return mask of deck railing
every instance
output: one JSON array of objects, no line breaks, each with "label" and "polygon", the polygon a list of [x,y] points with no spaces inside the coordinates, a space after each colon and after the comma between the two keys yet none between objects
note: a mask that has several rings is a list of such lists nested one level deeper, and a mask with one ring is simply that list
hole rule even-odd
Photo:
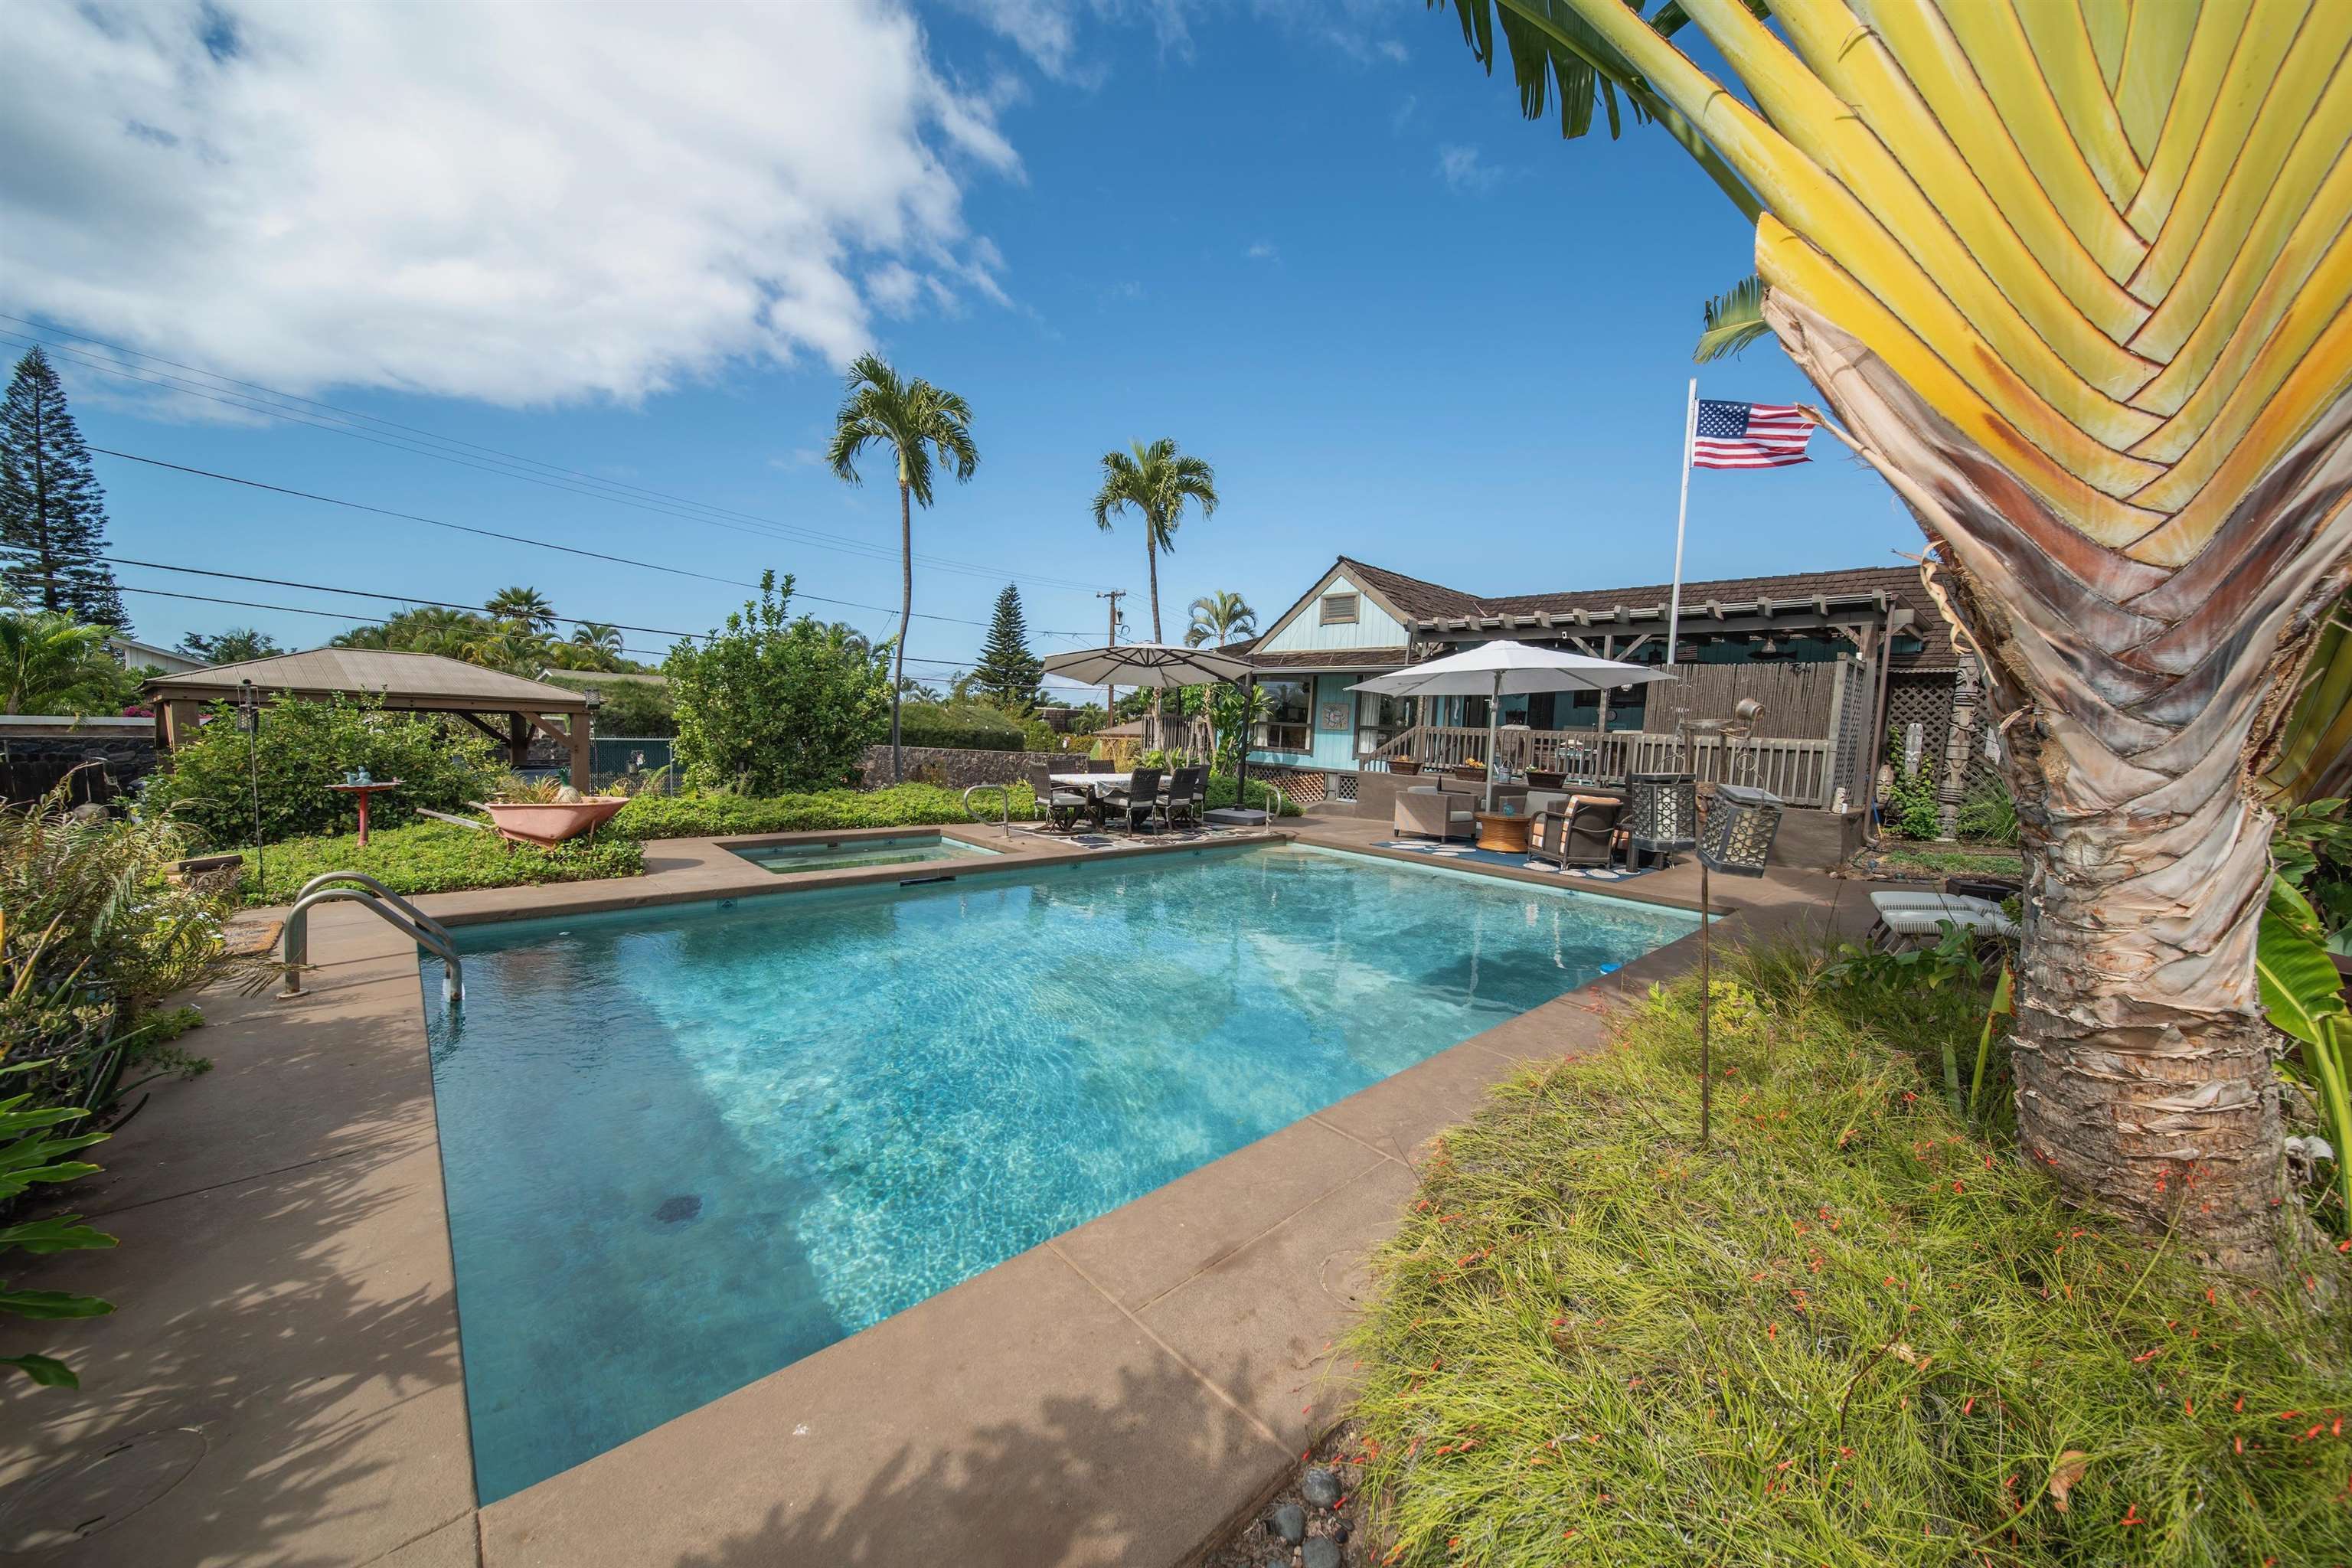
[{"label": "deck railing", "polygon": [[[1512,729],[1496,736],[1504,763],[1517,772],[1531,768],[1557,771],[1575,777],[1619,780],[1632,773],[1691,772],[1703,781],[1758,785],[1801,807],[1820,807],[1830,803],[1833,742],[1827,740],[1759,738],[1732,748],[1719,736],[1677,737],[1670,733]],[[1390,762],[1405,757],[1433,771],[1472,761],[1487,762],[1488,731],[1483,728],[1423,725],[1404,731],[1358,763],[1365,771],[1387,772]]]}]

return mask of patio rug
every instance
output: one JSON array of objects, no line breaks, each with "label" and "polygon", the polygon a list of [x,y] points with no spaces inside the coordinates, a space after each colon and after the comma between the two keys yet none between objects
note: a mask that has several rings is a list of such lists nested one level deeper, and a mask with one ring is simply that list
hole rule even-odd
[{"label": "patio rug", "polygon": [[1457,844],[1416,839],[1380,841],[1376,847],[1416,852],[1441,859],[1470,862],[1557,874],[1566,879],[1601,883],[1620,882],[1652,874],[1656,868],[1639,868],[1572,867],[1562,869],[1544,861],[1522,855],[1500,853]]}]

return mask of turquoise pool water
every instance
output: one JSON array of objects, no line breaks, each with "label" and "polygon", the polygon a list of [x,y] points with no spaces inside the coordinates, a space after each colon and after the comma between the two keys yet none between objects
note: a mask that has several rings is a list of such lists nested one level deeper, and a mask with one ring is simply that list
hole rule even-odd
[{"label": "turquoise pool water", "polygon": [[443,1007],[437,961],[425,961],[425,997],[478,1492],[487,1503],[761,1376],[1696,928],[1695,915],[1446,870],[1281,847],[1163,855],[1060,868],[966,871],[951,883],[802,894],[458,930],[468,994],[457,1018]]},{"label": "turquoise pool water", "polygon": [[934,834],[858,841],[754,847],[736,849],[731,852],[778,874],[873,866],[912,864],[994,857],[1001,852]]}]

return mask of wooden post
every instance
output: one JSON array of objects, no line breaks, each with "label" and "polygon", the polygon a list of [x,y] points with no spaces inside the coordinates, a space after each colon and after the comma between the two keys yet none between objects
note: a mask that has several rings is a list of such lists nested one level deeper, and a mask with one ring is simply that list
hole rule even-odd
[{"label": "wooden post", "polygon": [[572,785],[584,795],[591,791],[593,784],[593,759],[589,722],[583,711],[570,715],[564,731],[569,745],[569,772]]},{"label": "wooden post", "polygon": [[529,716],[520,711],[509,714],[509,750],[510,769],[520,770],[528,764],[531,728]]}]

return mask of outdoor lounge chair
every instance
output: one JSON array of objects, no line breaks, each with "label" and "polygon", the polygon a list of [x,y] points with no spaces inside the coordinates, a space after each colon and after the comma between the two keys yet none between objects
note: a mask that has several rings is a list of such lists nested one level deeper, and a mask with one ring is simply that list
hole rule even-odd
[{"label": "outdoor lounge chair", "polygon": [[1198,828],[1204,803],[1208,768],[1202,765],[1190,765],[1176,769],[1160,797],[1162,818],[1171,829],[1181,822]]},{"label": "outdoor lounge chair", "polygon": [[1529,856],[1565,869],[1571,866],[1604,867],[1610,863],[1617,827],[1627,806],[1622,799],[1598,795],[1571,795],[1557,805],[1547,807],[1532,820],[1529,841]]},{"label": "outdoor lounge chair", "polygon": [[1937,892],[1883,891],[1870,894],[1878,919],[1869,933],[1870,944],[1892,949],[1939,941],[1945,921],[1985,935],[2015,938],[2020,929],[1992,900]]},{"label": "outdoor lounge chair", "polygon": [[1476,797],[1429,785],[1397,791],[1394,796],[1393,831],[1398,835],[1414,834],[1444,840],[1455,837],[1467,838],[1475,837]]},{"label": "outdoor lounge chair", "polygon": [[1149,825],[1159,808],[1159,788],[1162,771],[1157,768],[1137,768],[1132,772],[1128,789],[1108,791],[1103,797],[1107,815],[1121,817],[1131,835],[1139,817]]},{"label": "outdoor lounge chair", "polygon": [[1070,831],[1090,803],[1085,795],[1053,783],[1051,764],[1040,763],[1028,766],[1027,775],[1040,810],[1045,815],[1046,830]]}]

